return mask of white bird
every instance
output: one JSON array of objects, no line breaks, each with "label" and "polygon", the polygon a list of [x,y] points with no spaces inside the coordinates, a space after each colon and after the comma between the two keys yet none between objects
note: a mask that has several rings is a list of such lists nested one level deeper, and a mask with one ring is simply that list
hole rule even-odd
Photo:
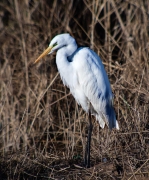
[{"label": "white bird", "polygon": [[70,90],[75,99],[89,115],[89,122],[88,135],[87,146],[85,156],[85,166],[90,168],[90,147],[92,128],[91,118],[91,114],[95,116],[101,127],[104,128],[105,124],[107,124],[111,130],[113,128],[119,129],[118,123],[116,119],[115,113],[112,102],[113,102],[113,96],[110,85],[109,80],[103,65],[100,58],[94,51],[87,47],[78,48],[77,44],[74,38],[69,35],[71,34],[65,33],[66,34],[61,34],[54,37],[51,41],[48,48],[38,57],[34,63],[36,63],[42,58],[46,55],[51,53],[57,50],[56,61],[57,67],[64,85],[66,85]]}]

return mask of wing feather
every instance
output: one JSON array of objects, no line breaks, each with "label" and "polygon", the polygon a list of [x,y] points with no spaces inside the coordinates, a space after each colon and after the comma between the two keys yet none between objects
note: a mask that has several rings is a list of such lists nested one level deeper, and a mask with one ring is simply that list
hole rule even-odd
[{"label": "wing feather", "polygon": [[72,63],[73,67],[74,68],[77,75],[77,80],[81,87],[81,88],[85,95],[88,100],[91,104],[98,115],[96,115],[102,127],[104,127],[104,124],[102,120],[104,116],[108,123],[110,127],[111,128],[116,127],[116,122],[115,113],[112,104],[113,95],[111,89],[107,74],[101,61],[97,54],[93,51],[88,48],[81,48],[76,54],[73,59]]}]

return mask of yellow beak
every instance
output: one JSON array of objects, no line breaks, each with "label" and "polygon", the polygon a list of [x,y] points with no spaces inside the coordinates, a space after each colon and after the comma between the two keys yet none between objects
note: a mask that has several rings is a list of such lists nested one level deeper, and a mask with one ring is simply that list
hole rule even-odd
[{"label": "yellow beak", "polygon": [[49,46],[39,57],[35,60],[34,64],[38,62],[45,56],[49,53],[50,53],[50,52],[53,47],[54,46]]}]

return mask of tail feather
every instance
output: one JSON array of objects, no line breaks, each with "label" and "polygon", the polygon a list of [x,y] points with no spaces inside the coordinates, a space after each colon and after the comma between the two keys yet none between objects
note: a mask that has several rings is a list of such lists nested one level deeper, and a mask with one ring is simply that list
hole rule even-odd
[{"label": "tail feather", "polygon": [[116,122],[116,129],[119,130],[119,125],[117,119]]},{"label": "tail feather", "polygon": [[117,121],[116,118],[115,112],[113,107],[112,104],[107,104],[106,107],[106,113],[105,111],[108,122],[109,126],[110,129],[115,128],[119,130],[119,126]]},{"label": "tail feather", "polygon": [[94,111],[93,107],[92,110],[92,115],[94,115],[95,116],[97,121],[98,121],[101,128],[104,128],[106,123],[108,125],[110,129],[115,128],[118,130],[119,130],[119,125],[116,119],[116,117],[114,109],[112,103],[108,103],[104,109],[102,110],[104,111],[98,111],[98,113]]},{"label": "tail feather", "polygon": [[96,114],[96,119],[99,123],[100,127],[103,129],[104,128],[106,123],[105,124],[104,118],[99,115]]}]

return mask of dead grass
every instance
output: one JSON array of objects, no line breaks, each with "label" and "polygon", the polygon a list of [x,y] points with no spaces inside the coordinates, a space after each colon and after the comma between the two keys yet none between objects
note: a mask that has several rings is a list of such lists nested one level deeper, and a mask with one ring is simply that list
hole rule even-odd
[{"label": "dead grass", "polygon": [[[0,40],[1,44],[0,59],[0,179],[107,179],[115,179],[144,180],[149,178],[149,85],[148,81],[149,77],[149,2],[137,0],[126,1],[118,0],[90,0],[70,1],[66,0],[60,1],[34,1],[4,0],[0,2]],[[92,138],[91,161],[92,167],[89,169],[82,168],[83,158],[83,151],[85,147],[86,127],[87,118],[85,112],[78,106],[66,87],[64,87],[57,71],[55,63],[55,55],[47,56],[45,62],[37,67],[33,66],[32,63],[47,46],[50,41],[54,36],[64,32],[69,32],[77,41],[82,46],[88,46],[92,48],[99,54],[102,59],[110,79],[113,92],[115,96],[115,108],[120,127],[120,131],[114,131],[110,132],[107,128],[103,130],[99,128],[98,123],[93,119],[94,127]]]}]

